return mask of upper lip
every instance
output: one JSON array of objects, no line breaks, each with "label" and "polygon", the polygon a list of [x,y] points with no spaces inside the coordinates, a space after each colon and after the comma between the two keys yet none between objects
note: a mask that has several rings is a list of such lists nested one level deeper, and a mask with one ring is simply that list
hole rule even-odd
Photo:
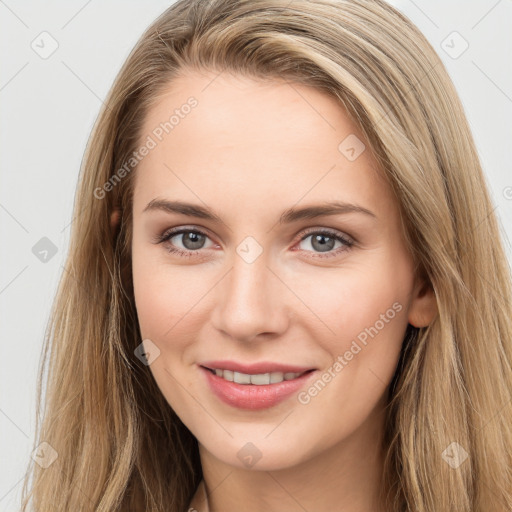
[{"label": "upper lip", "polygon": [[277,363],[278,362],[265,361],[247,364],[240,363],[235,361],[223,360],[217,360],[215,361],[208,361],[200,363],[201,366],[214,370],[216,369],[236,371],[236,372],[253,375],[258,374],[263,374],[272,372],[293,373],[303,373],[309,370],[313,370],[316,368]]}]

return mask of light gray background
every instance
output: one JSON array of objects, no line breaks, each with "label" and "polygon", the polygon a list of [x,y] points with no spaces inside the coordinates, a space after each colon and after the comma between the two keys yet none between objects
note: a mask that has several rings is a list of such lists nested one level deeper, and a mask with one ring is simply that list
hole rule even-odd
[{"label": "light gray background", "polygon": [[[1,259],[0,272],[0,300],[2,344],[0,402],[0,511],[18,511],[23,476],[32,448],[35,420],[35,387],[44,329],[66,254],[76,180],[85,145],[102,101],[120,67],[143,30],[172,2],[159,0],[151,2],[82,0],[45,2],[0,0],[1,71],[0,76],[1,127],[0,138],[1,177],[0,198]],[[512,219],[512,174],[510,170],[510,149],[512,129],[512,0],[415,0],[392,0],[393,4],[417,24],[441,56],[461,96],[485,170],[511,261]],[[41,262],[31,250],[42,237],[48,237],[58,250],[47,262]],[[51,50],[52,38],[59,44],[57,50],[47,58],[41,58],[31,45],[41,52]],[[39,35],[46,30],[52,37]]]}]

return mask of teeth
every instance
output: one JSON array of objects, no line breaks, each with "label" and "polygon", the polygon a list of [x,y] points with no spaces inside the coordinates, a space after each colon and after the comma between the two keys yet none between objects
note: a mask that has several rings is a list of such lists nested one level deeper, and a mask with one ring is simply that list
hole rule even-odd
[{"label": "teeth", "polygon": [[251,382],[251,375],[240,373],[235,371],[233,377],[233,382],[240,384],[250,384]]},{"label": "teeth", "polygon": [[290,372],[285,373],[281,372],[273,372],[262,374],[254,374],[254,375],[235,372],[228,370],[215,369],[215,374],[219,377],[223,378],[228,381],[241,384],[265,385],[279,383],[285,380],[291,380],[297,378],[303,374]]}]

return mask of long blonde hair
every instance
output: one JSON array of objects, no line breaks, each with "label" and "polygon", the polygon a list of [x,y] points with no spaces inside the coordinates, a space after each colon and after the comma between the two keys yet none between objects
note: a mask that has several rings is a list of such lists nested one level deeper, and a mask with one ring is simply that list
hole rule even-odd
[{"label": "long blonde hair", "polygon": [[[133,353],[141,341],[131,279],[131,198],[136,167],[100,197],[98,193],[137,148],[145,115],[157,97],[183,69],[228,71],[265,80],[281,79],[312,86],[333,96],[361,128],[398,201],[406,240],[418,268],[428,279],[436,295],[439,314],[427,328],[412,329],[406,337],[390,392],[385,438],[387,458],[383,477],[388,491],[388,510],[418,512],[498,512],[512,509],[512,363],[511,278],[491,200],[461,103],[442,63],[423,35],[407,18],[382,0],[180,0],[167,9],[143,34],[115,80],[88,143],[75,200],[69,253],[48,325],[38,383],[38,404],[35,447],[46,441],[59,456],[48,468],[31,462],[23,490],[23,511],[31,499],[37,512],[81,510],[184,511],[202,475],[196,440],[164,399],[149,370]],[[120,229],[111,230],[110,217],[116,207],[121,208]],[[48,374],[44,400],[41,390],[45,368]]]}]

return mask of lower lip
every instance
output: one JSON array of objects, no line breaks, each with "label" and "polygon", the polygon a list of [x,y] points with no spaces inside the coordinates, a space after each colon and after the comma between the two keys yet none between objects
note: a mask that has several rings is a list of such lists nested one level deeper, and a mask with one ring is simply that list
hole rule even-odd
[{"label": "lower lip", "polygon": [[217,397],[225,403],[238,408],[252,410],[258,410],[271,407],[283,401],[301,389],[309,379],[316,371],[310,371],[295,379],[289,380],[285,380],[279,383],[264,385],[240,384],[228,381],[216,375],[203,367],[199,367],[206,378],[210,388]]}]

